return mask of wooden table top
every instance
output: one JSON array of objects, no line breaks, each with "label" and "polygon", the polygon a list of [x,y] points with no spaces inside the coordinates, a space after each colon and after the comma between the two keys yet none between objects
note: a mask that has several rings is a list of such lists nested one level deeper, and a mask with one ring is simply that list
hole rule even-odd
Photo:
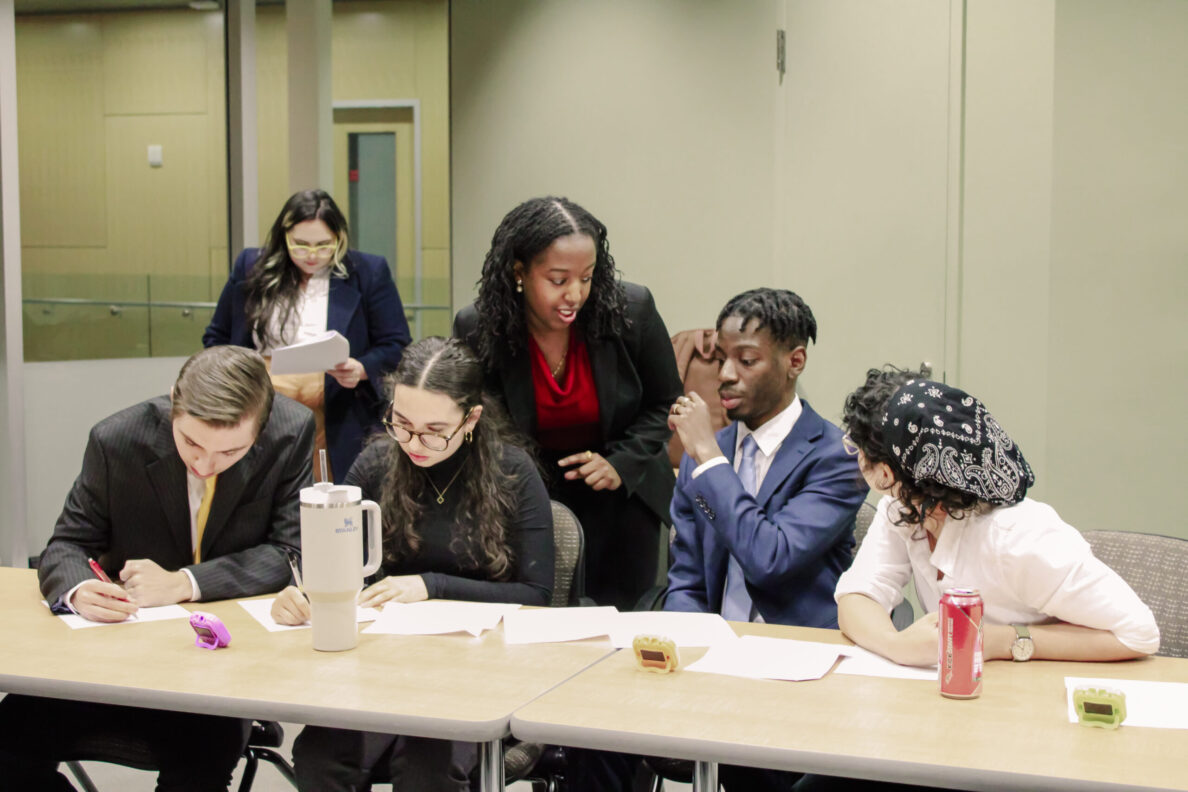
[{"label": "wooden table top", "polygon": [[0,567],[0,601],[5,602],[0,620],[7,638],[0,646],[0,689],[5,692],[376,731],[469,741],[490,741],[507,735],[511,712],[614,651],[606,641],[530,646],[505,646],[501,628],[475,638],[460,635],[428,636],[360,635],[356,649],[332,654],[311,649],[311,629],[269,633],[234,601],[186,604],[187,609],[211,612],[223,620],[233,637],[229,647],[213,651],[194,647],[194,632],[184,619],[72,630],[42,605],[34,571]]},{"label": "wooden table top", "polygon": [[[1188,731],[1123,726],[1115,732],[1068,723],[1063,677],[1072,676],[1188,682],[1188,660],[1158,657],[1118,663],[992,662],[985,667],[983,695],[970,701],[940,697],[934,682],[830,674],[821,680],[802,682],[754,680],[693,672],[660,675],[636,671],[632,652],[623,651],[591,667],[514,713],[511,733],[522,739],[689,759],[973,789],[1081,790],[1130,788],[1188,790]],[[765,625],[734,625],[738,632],[848,644],[838,631]],[[682,649],[682,662],[689,665],[705,652]]]}]

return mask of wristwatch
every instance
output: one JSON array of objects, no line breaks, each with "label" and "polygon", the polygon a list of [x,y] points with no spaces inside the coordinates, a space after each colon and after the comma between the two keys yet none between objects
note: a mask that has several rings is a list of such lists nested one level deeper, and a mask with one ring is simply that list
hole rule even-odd
[{"label": "wristwatch", "polygon": [[1029,629],[1026,625],[1018,624],[1014,624],[1011,626],[1015,629],[1017,636],[1011,646],[1011,653],[1014,661],[1020,662],[1029,661],[1032,657],[1034,653],[1034,642],[1030,635]]}]

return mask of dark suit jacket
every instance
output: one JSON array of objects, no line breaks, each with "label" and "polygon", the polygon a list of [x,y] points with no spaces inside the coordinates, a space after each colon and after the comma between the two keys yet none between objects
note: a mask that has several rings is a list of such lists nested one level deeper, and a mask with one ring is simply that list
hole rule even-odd
[{"label": "dark suit jacket", "polygon": [[752,601],[765,622],[810,627],[837,627],[837,611],[833,596],[837,580],[852,560],[854,518],[868,490],[860,475],[856,458],[845,454],[839,429],[819,416],[803,399],[803,412],[778,450],[756,496],[747,493],[733,467],[738,423],[732,423],[717,434],[718,444],[731,464],[710,467],[694,480],[691,475],[697,464],[686,454],[682,460],[671,513],[676,530],[665,610],[720,613],[729,554],[739,560]]},{"label": "dark suit jacket", "polygon": [[[586,341],[599,400],[601,430],[607,459],[620,475],[627,495],[637,495],[663,521],[667,521],[674,479],[667,457],[667,444],[671,433],[667,426],[667,411],[682,391],[669,336],[649,291],[644,286],[623,282],[627,297],[626,316],[629,323],[622,337],[587,337]],[[530,437],[535,437],[536,410],[529,354],[520,349],[507,365],[488,373],[487,390],[502,399],[514,425]],[[475,347],[477,316],[473,303],[462,309],[455,318],[453,334]]]},{"label": "dark suit jacket", "polygon": [[205,601],[247,596],[280,590],[290,579],[285,548],[300,548],[299,489],[310,484],[314,422],[311,411],[299,404],[278,394],[269,419],[249,452],[219,476],[202,542],[202,563],[193,562],[186,468],[177,451],[172,432],[169,396],[157,397],[121,411],[97,424],[89,435],[81,471],[66,500],[38,570],[42,593],[52,604],[77,584],[93,577],[86,558],[103,558],[104,568],[114,580],[127,559],[148,558],[171,572],[188,566]]},{"label": "dark suit jacket", "polygon": [[[328,452],[335,480],[341,482],[361,449],[365,438],[379,427],[385,400],[382,384],[385,375],[394,370],[411,338],[404,311],[386,259],[350,249],[344,260],[348,274],[346,280],[331,276],[326,330],[336,330],[349,341],[351,355],[365,367],[368,378],[353,389],[342,388],[329,374],[325,378],[325,412]],[[239,254],[202,340],[205,347],[227,344],[256,348],[246,319],[246,294],[244,283],[259,255],[259,249],[249,248]]]}]

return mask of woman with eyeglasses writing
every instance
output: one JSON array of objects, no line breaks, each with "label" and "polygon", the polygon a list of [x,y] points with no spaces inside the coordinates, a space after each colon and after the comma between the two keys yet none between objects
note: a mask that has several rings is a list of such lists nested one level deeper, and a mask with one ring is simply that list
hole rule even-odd
[{"label": "woman with eyeglasses writing", "polygon": [[272,376],[277,391],[312,408],[318,425],[314,454],[326,447],[334,480],[341,481],[362,448],[364,438],[378,428],[383,406],[379,383],[400,361],[402,350],[411,340],[401,301],[385,258],[349,249],[348,223],[330,195],[320,189],[295,193],[285,204],[268,233],[262,248],[247,248],[238,255],[203,339],[204,347],[231,344],[256,349],[268,359],[274,349],[315,338],[331,329],[341,333],[350,344],[350,358],[325,372]]},{"label": "woman with eyeglasses writing", "polygon": [[[376,608],[389,601],[412,602],[433,598],[547,605],[553,583],[554,552],[550,503],[541,477],[526,452],[506,442],[502,423],[482,400],[483,370],[475,356],[460,340],[429,337],[408,347],[396,372],[390,377],[392,404],[384,423],[390,439],[381,437],[362,452],[345,481],[362,489],[363,496],[379,502],[382,510],[384,561],[379,579],[359,595],[360,605]],[[468,791],[467,777],[476,760],[476,745],[311,726],[299,735],[292,750],[299,789],[324,791],[363,789],[377,763],[389,767],[395,789]],[[272,608],[273,619],[283,624],[301,624],[311,616],[308,602],[292,585],[280,592]]]}]

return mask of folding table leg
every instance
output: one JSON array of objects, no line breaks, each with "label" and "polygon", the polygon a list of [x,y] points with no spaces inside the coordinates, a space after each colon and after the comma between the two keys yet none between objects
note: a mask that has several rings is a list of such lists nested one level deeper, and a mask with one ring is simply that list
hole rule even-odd
[{"label": "folding table leg", "polygon": [[694,773],[692,786],[693,792],[717,792],[718,788],[718,768],[716,763],[704,761],[696,761],[694,767]]},{"label": "folding table leg", "polygon": [[479,743],[480,781],[482,792],[501,792],[505,789],[504,778],[504,759],[501,739]]}]

